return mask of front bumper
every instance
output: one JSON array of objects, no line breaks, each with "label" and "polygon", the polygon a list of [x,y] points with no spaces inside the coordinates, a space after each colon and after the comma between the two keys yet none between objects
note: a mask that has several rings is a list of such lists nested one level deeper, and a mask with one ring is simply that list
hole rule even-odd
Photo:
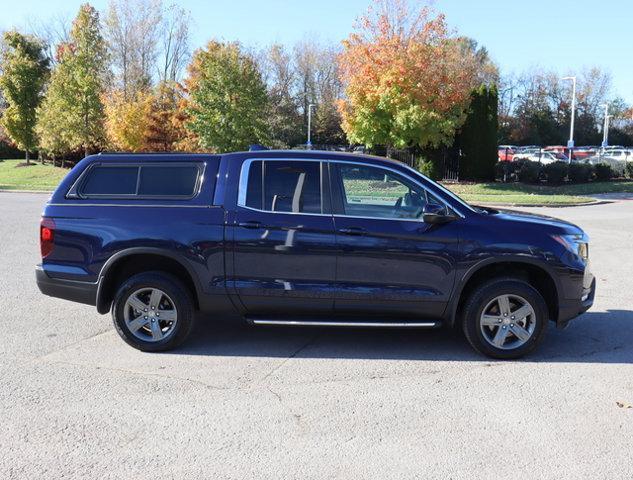
[{"label": "front bumper", "polygon": [[565,328],[571,320],[585,312],[593,305],[596,289],[596,279],[591,275],[590,277],[585,280],[590,282],[588,287],[583,287],[581,296],[579,299],[571,300],[567,300],[559,305],[558,317],[556,323],[558,328]]},{"label": "front bumper", "polygon": [[39,264],[35,269],[36,282],[39,289],[42,293],[46,295],[89,305],[95,306],[96,302],[98,283],[85,282],[73,280],[54,278],[49,276]]}]

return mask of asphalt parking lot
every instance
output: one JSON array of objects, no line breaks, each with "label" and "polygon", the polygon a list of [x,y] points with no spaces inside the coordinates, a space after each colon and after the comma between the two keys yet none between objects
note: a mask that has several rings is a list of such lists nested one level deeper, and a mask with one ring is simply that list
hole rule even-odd
[{"label": "asphalt parking lot", "polygon": [[544,343],[535,355],[518,362],[494,362],[476,355],[461,336],[446,332],[333,330],[248,327],[214,319],[199,324],[192,341],[179,351],[165,354],[144,354],[125,345],[112,328],[110,315],[99,316],[93,308],[46,297],[37,290],[32,269],[39,259],[37,238],[39,216],[47,195],[0,192],[0,434],[0,478],[30,479],[49,478],[236,478],[304,479],[359,478],[397,479],[584,478],[601,479],[630,478],[633,470],[633,406],[633,357],[633,199],[585,207],[529,209],[576,222],[591,235],[591,266],[599,282],[595,307],[562,332],[550,327]]}]

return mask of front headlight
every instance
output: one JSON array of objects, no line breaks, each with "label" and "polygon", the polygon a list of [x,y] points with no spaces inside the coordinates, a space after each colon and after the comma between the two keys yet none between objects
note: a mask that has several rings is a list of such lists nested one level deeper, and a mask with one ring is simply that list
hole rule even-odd
[{"label": "front headlight", "polygon": [[570,235],[554,235],[553,238],[562,245],[570,252],[576,255],[586,262],[588,259],[589,252],[588,243],[588,236],[581,234],[574,234]]}]

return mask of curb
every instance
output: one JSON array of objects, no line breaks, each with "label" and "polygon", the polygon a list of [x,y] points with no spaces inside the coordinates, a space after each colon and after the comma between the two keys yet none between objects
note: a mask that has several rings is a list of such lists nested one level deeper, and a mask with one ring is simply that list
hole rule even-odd
[{"label": "curb", "polygon": [[0,193],[22,193],[43,194],[52,194],[54,190],[28,190],[6,189],[1,189],[0,187]]},{"label": "curb", "polygon": [[556,208],[573,207],[590,206],[607,204],[614,203],[614,200],[594,200],[596,201],[573,203],[562,203],[540,204],[516,203],[508,204],[493,204],[478,202],[479,205],[497,208],[512,207],[529,207]]}]

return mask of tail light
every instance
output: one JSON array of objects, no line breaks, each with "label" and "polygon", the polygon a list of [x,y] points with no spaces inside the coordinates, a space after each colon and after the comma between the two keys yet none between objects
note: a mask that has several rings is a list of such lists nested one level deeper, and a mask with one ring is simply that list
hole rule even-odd
[{"label": "tail light", "polygon": [[42,258],[47,257],[53,250],[54,244],[55,228],[55,224],[53,220],[49,218],[42,218],[40,226],[40,242],[41,254]]}]

